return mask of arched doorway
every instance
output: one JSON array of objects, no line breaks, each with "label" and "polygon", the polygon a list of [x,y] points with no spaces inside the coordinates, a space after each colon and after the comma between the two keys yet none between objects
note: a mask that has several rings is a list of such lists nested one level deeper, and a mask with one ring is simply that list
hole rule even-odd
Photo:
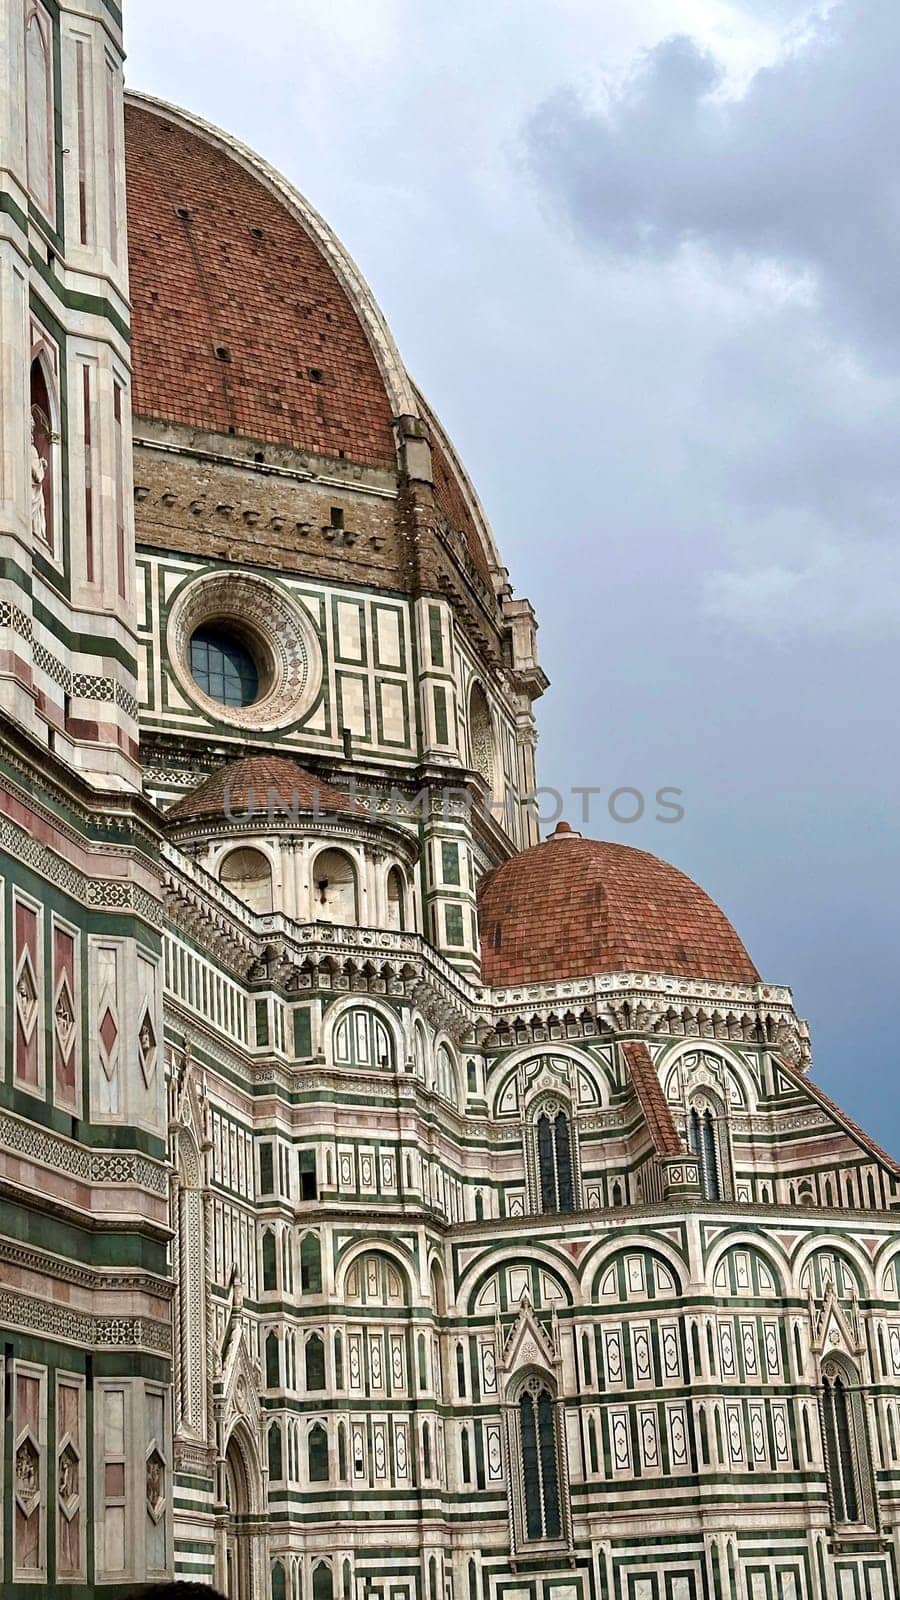
[{"label": "arched doorway", "polygon": [[236,1432],[233,1432],[227,1446],[223,1470],[224,1534],[224,1570],[222,1576],[224,1591],[229,1600],[255,1600],[254,1567],[250,1519],[253,1502],[247,1459]]}]

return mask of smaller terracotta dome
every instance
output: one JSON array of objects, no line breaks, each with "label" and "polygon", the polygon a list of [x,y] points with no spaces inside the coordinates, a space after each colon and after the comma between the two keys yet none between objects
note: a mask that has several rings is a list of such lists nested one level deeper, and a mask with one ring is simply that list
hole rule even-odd
[{"label": "smaller terracotta dome", "polygon": [[322,814],[357,814],[360,809],[349,794],[330,785],[288,758],[260,755],[225,763],[195,789],[171,806],[165,814],[166,821],[182,824],[207,819],[223,819],[230,813],[239,821],[249,814],[266,814],[271,808],[275,815],[299,813]]},{"label": "smaller terracotta dome", "polygon": [[556,981],[610,972],[650,972],[713,982],[755,984],[760,977],[737,933],[711,898],[682,872],[646,851],[584,837],[562,822],[550,839],[511,858],[485,877],[479,887],[479,918],[484,982],[494,987]]}]

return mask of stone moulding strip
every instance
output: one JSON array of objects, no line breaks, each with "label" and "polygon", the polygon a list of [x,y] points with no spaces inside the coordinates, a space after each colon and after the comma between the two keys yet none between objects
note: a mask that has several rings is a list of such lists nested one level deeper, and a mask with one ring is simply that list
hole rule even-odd
[{"label": "stone moulding strip", "polygon": [[96,1348],[141,1348],[168,1356],[173,1349],[170,1324],[139,1317],[98,1317],[44,1300],[0,1290],[0,1325],[20,1328],[68,1345]]},{"label": "stone moulding strip", "polygon": [[0,1238],[0,1260],[27,1271],[38,1273],[97,1292],[132,1292],[145,1293],[170,1302],[175,1296],[175,1286],[172,1281],[152,1274],[131,1269],[113,1269],[89,1266],[32,1246],[20,1246],[15,1242]]},{"label": "stone moulding strip", "polygon": [[0,1112],[0,1145],[6,1149],[92,1184],[129,1184],[162,1196],[168,1193],[169,1174],[166,1165],[140,1153],[96,1150],[75,1143],[5,1112]]},{"label": "stone moulding strip", "polygon": [[[295,481],[316,483],[334,489],[393,501],[397,499],[397,491],[365,483],[303,469],[286,467],[273,463],[256,461],[241,455],[230,455],[204,449],[194,445],[186,446],[169,441],[157,441],[140,433],[140,422],[138,418],[134,441],[136,447],[167,455],[181,456],[231,468],[245,469],[255,474]],[[142,552],[149,548],[148,541],[138,541]]]},{"label": "stone moulding strip", "polygon": [[0,850],[14,857],[87,908],[130,911],[155,928],[161,928],[163,921],[162,904],[140,885],[122,881],[90,877],[29,835],[26,830],[4,816],[0,821]]}]

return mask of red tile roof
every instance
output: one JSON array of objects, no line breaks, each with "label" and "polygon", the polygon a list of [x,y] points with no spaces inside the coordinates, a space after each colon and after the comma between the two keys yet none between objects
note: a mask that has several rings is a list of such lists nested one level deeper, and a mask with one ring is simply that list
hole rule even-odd
[{"label": "red tile roof", "polygon": [[149,107],[126,103],[126,156],[134,373],[133,407],[137,415],[207,431],[235,434],[266,442],[371,465],[397,467],[391,409],[375,356],[350,300],[317,243],[276,195],[227,151]]},{"label": "red tile roof", "polygon": [[433,427],[431,435],[431,450],[435,500],[450,525],[463,535],[471,558],[482,580],[491,591],[492,585],[490,569],[481,539],[457,476],[437,430]]},{"label": "red tile roof", "polygon": [[240,821],[248,813],[265,813],[271,803],[276,819],[280,811],[320,814],[353,813],[360,809],[347,792],[339,790],[316,777],[288,758],[260,755],[229,762],[216,769],[205,781],[169,808],[165,815],[167,822],[184,823],[225,817],[226,808]]},{"label": "red tile roof", "polygon": [[721,910],[703,890],[679,870],[647,852],[617,844],[583,838],[562,823],[550,839],[511,858],[484,878],[479,888],[479,918],[484,982],[494,987],[557,981],[615,971],[645,971],[714,982],[756,984],[760,977],[745,948]]},{"label": "red tile roof", "polygon": [[684,1146],[676,1130],[670,1107],[667,1101],[647,1046],[639,1041],[626,1041],[622,1048],[629,1074],[655,1150],[658,1155],[683,1154]]}]

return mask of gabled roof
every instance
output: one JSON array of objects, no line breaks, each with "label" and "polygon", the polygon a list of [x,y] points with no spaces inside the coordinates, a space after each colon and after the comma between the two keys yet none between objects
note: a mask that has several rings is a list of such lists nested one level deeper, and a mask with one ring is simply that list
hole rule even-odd
[{"label": "gabled roof", "polygon": [[836,1119],[845,1133],[855,1140],[876,1159],[887,1167],[893,1175],[900,1177],[900,1164],[890,1155],[811,1079],[798,1072],[779,1055],[777,1068],[789,1081],[816,1101]]},{"label": "gabled roof", "polygon": [[683,1154],[684,1147],[675,1127],[673,1116],[646,1044],[639,1041],[626,1041],[622,1046],[630,1080],[634,1089],[656,1153],[660,1155]]}]

